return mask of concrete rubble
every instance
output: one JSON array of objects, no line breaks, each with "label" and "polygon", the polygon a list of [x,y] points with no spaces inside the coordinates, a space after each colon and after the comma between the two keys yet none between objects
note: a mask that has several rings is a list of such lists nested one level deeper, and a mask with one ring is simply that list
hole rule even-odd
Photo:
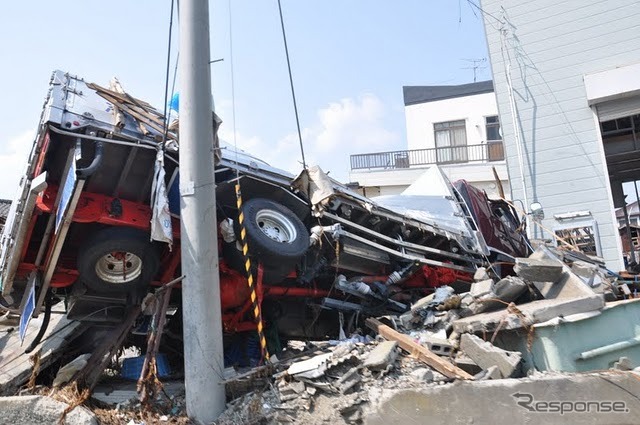
[{"label": "concrete rubble", "polygon": [[[216,424],[259,423],[393,423],[394,410],[409,409],[408,417],[422,423],[428,415],[430,423],[464,422],[471,414],[490,414],[493,409],[486,409],[486,398],[510,413],[505,416],[514,424],[533,418],[527,410],[521,410],[513,393],[534,394],[542,399],[567,397],[561,390],[573,388],[576,382],[605,387],[610,380],[631,389],[640,379],[633,367],[640,366],[640,337],[633,324],[640,322],[640,300],[633,299],[616,280],[597,265],[581,260],[565,263],[557,252],[542,247],[527,258],[516,258],[512,273],[500,275],[493,269],[478,268],[471,282],[439,286],[431,294],[416,301],[403,313],[364,320],[356,333],[331,341],[291,341],[277,356],[277,362],[243,370],[228,368],[225,372],[228,406]],[[142,404],[135,383],[103,378],[93,391],[91,404],[97,418],[80,406],[67,415],[65,423],[187,423],[183,381],[166,381],[162,391],[152,392],[152,398]],[[0,407],[5,412],[30,410],[34,412],[8,413],[12,423],[55,423],[67,406],[62,402],[39,395],[0,398]],[[25,394],[53,393],[75,382],[79,373],[91,362],[90,354],[76,350],[53,368],[51,387],[36,384],[21,392]],[[616,393],[631,412],[638,412],[640,403]],[[577,375],[571,373],[613,369],[609,374]],[[25,384],[25,372],[21,371],[20,383],[12,382],[12,389]],[[556,389],[554,394],[540,390],[545,384]],[[471,400],[481,390],[482,397]],[[576,423],[585,418],[577,416]]]},{"label": "concrete rubble", "polygon": [[[622,311],[640,304],[629,301],[605,302],[605,291],[615,291],[615,280],[596,265],[581,260],[577,265],[564,263],[558,254],[543,247],[527,258],[516,258],[514,274],[498,278],[494,270],[478,269],[466,293],[445,285],[437,288],[434,293],[415,302],[406,313],[382,318],[370,327],[385,340],[353,344],[346,341],[326,353],[292,364],[287,371],[275,377],[278,384],[264,392],[252,394],[261,400],[260,420],[266,423],[393,423],[400,411],[407,421],[437,423],[468,422],[480,408],[485,416],[496,412],[485,405],[488,398],[510,412],[507,416],[512,419],[498,423],[518,423],[535,417],[522,409],[512,394],[534,392],[539,397],[563,397],[562,393],[544,394],[543,387],[568,388],[582,382],[604,388],[611,379],[635,388],[640,377],[626,378],[640,362],[640,356],[632,342],[606,349],[619,354],[613,362],[604,356],[590,362],[588,370],[615,369],[607,375],[580,376],[567,373],[578,371],[559,363],[549,363],[548,368],[540,359],[553,355],[550,347],[545,346],[536,335],[535,329],[548,323],[582,315],[596,317],[606,311]],[[233,402],[219,423],[231,423],[235,420],[257,420],[256,416],[246,417],[244,404]],[[620,395],[630,412],[640,412],[640,402]],[[466,398],[476,395],[474,409],[464,408],[459,413],[459,407],[467,404]],[[577,415],[576,423],[594,423],[591,418]],[[477,390],[483,390],[483,397],[477,397]]]},{"label": "concrete rubble", "polygon": [[[64,411],[69,407],[67,404],[49,397],[38,395],[31,395],[29,396],[20,396],[0,397],[0,412],[2,412],[0,422],[5,424],[20,425],[47,424],[56,424]],[[84,407],[78,406],[65,415],[65,425],[98,425],[98,421],[93,413]]]},{"label": "concrete rubble", "polygon": [[460,349],[479,366],[485,370],[493,366],[497,367],[502,378],[507,378],[513,376],[519,367],[522,356],[520,352],[511,352],[496,347],[491,343],[471,334],[464,334],[461,338]]}]

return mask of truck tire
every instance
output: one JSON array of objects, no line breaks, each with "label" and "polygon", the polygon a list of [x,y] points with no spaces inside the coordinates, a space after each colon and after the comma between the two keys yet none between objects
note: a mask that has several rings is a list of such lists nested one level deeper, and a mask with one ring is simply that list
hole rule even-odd
[{"label": "truck tire", "polygon": [[111,227],[100,231],[93,235],[85,242],[78,255],[78,263],[79,279],[89,288],[102,293],[127,293],[142,288],[147,287],[158,270],[160,262],[158,253],[154,245],[150,243],[148,234],[135,229],[122,227]]},{"label": "truck tire", "polygon": [[[291,270],[296,262],[305,254],[309,247],[309,232],[304,224],[296,214],[286,207],[273,201],[262,198],[254,198],[244,203],[243,212],[245,217],[244,221],[249,247],[249,254],[257,261],[262,263],[268,270]],[[287,272],[279,272],[283,274]]]}]

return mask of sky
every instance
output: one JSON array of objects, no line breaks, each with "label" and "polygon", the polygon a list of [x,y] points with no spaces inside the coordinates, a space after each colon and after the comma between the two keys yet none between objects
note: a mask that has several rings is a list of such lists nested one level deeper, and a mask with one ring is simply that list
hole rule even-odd
[{"label": "sky", "polygon": [[[319,165],[335,179],[348,182],[350,154],[407,149],[402,85],[464,84],[474,80],[469,60],[488,57],[482,21],[466,0],[350,0],[281,0],[307,163]],[[2,101],[0,105],[0,198],[12,198],[33,140],[52,71],[58,68],[104,86],[115,75],[128,93],[163,108],[170,10],[171,0],[51,1],[38,0],[29,2],[5,2],[0,19]],[[211,59],[224,59],[212,65],[212,85],[217,114],[222,118],[221,138],[276,166],[296,174],[301,168],[301,159],[278,10],[277,0],[233,0],[229,11],[230,0],[211,0]],[[173,73],[179,41],[178,21],[175,15],[170,69]],[[491,79],[489,68],[479,69],[478,80]],[[235,108],[235,138],[233,113]]]}]

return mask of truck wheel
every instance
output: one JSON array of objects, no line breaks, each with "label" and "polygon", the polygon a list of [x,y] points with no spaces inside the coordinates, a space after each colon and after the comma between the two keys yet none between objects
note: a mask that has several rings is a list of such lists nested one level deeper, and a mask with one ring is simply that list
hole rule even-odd
[{"label": "truck wheel", "polygon": [[292,267],[306,252],[309,247],[309,232],[298,216],[289,209],[282,205],[270,200],[262,198],[254,198],[244,203],[243,211],[245,218],[244,222],[251,255],[266,266],[278,265],[282,268]]},{"label": "truck wheel", "polygon": [[120,227],[110,227],[99,232],[89,238],[79,252],[78,261],[79,278],[88,287],[98,292],[107,293],[126,293],[149,285],[159,266],[159,257],[155,248],[149,241],[149,237],[146,233],[135,229]]}]

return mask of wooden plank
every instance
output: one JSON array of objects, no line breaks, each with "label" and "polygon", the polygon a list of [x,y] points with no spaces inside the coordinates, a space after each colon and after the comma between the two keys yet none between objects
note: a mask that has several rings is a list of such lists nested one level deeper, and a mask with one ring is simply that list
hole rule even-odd
[{"label": "wooden plank", "polygon": [[111,359],[120,348],[124,340],[129,333],[137,318],[140,313],[141,307],[138,305],[131,308],[126,319],[117,327],[111,330],[109,335],[92,353],[85,366],[74,375],[70,382],[78,381],[81,386],[91,389],[95,387],[101,375]]},{"label": "wooden plank", "polygon": [[106,93],[99,93],[100,95],[113,104],[118,106],[121,110],[128,113],[138,120],[142,122],[160,133],[164,132],[163,124],[156,123],[149,117],[142,113],[137,110],[133,109],[133,107],[122,102],[119,102],[118,99]]},{"label": "wooden plank", "polygon": [[62,314],[53,313],[46,333],[40,343],[30,355],[23,353],[26,347],[38,332],[43,318],[32,319],[28,327],[23,346],[20,340],[17,329],[0,337],[0,395],[12,395],[28,380],[32,370],[32,365],[30,359],[31,354],[40,352],[40,366],[41,370],[47,367],[60,357],[69,343],[83,332],[85,328],[80,322],[70,321]]},{"label": "wooden plank", "polygon": [[164,126],[164,116],[158,111],[150,105],[132,97],[126,93],[121,93],[117,91],[107,89],[94,84],[89,87],[97,91],[99,95],[106,98],[117,106],[121,106],[123,105],[133,109],[144,116],[160,125]]},{"label": "wooden plank", "polygon": [[[87,83],[87,86],[92,89],[95,90],[99,93],[105,93],[117,98],[122,102],[128,102],[139,106],[147,109],[155,111],[155,108],[150,104],[142,100],[135,98],[131,96],[126,93],[120,93],[116,91],[108,89],[99,85],[95,83]],[[157,115],[161,116],[158,112]]]},{"label": "wooden plank", "polygon": [[473,376],[437,355],[425,347],[417,343],[409,336],[401,333],[384,324],[378,320],[373,318],[366,319],[366,325],[373,330],[386,339],[392,341],[396,341],[401,348],[437,371],[450,378],[459,379],[472,380]]}]

